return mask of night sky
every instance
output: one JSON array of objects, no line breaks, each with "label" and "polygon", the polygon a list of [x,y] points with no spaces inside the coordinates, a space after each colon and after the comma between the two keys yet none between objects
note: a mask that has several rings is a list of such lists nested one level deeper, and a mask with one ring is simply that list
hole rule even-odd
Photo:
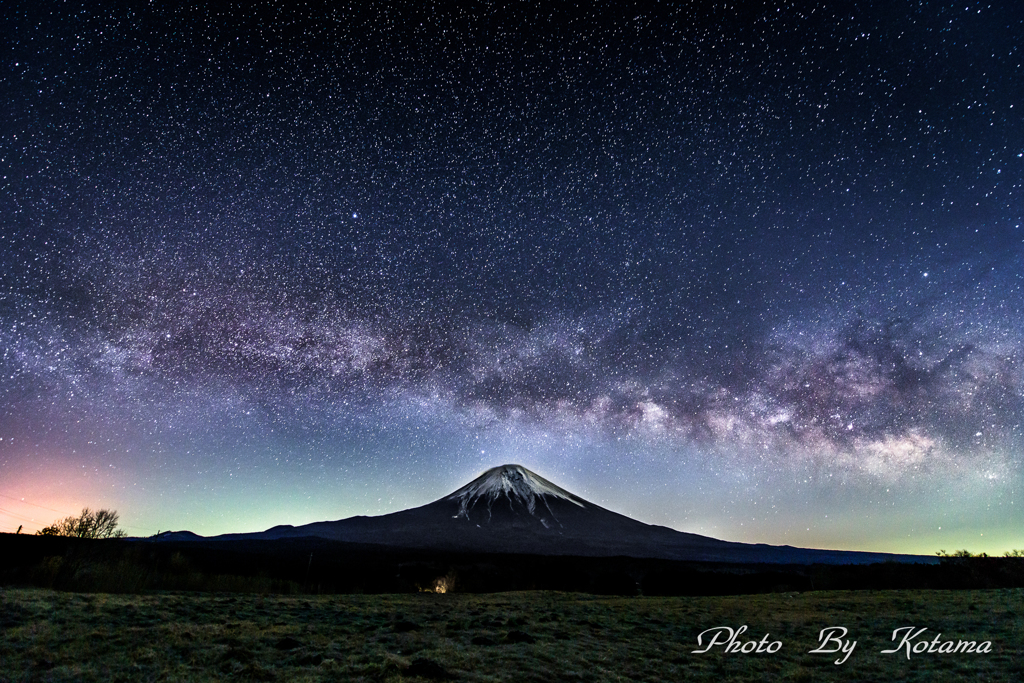
[{"label": "night sky", "polygon": [[5,3],[0,31],[0,531],[34,530],[85,506],[116,508],[130,535],[185,528],[204,535],[394,511],[436,500],[496,464],[517,462],[588,500],[647,522],[738,541],[927,554],[960,548],[997,553],[1024,546],[1024,11],[1018,2],[829,2],[604,4],[432,2],[335,4]]}]

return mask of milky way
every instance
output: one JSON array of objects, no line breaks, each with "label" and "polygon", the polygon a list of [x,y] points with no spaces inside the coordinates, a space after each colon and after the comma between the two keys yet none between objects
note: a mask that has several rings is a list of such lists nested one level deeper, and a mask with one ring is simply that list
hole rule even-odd
[{"label": "milky way", "polygon": [[647,521],[736,540],[930,553],[941,547],[996,551],[1024,545],[1020,502],[1024,406],[1024,128],[1023,13],[1015,3],[887,4],[827,3],[606,5],[567,10],[543,4],[360,4],[350,8],[265,5],[23,7],[6,11],[0,130],[0,530],[34,529],[86,505],[116,507],[134,534],[181,527],[209,534],[389,511],[435,500],[490,466],[518,461],[577,494]]}]

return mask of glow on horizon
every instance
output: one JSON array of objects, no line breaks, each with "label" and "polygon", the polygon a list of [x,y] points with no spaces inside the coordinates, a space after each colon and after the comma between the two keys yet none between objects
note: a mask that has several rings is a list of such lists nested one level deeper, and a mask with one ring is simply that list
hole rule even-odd
[{"label": "glow on horizon", "polygon": [[[591,502],[645,522],[732,541],[813,548],[932,555],[939,551],[965,549],[997,556],[1024,545],[1011,488],[991,485],[986,497],[960,486],[932,481],[944,488],[948,505],[933,510],[919,489],[895,495],[898,485],[891,483],[880,498],[862,498],[854,491],[833,490],[828,507],[813,506],[807,499],[789,494],[773,481],[760,501],[751,496],[759,487],[691,480],[689,471],[678,471],[654,489],[641,480],[625,477],[612,489],[588,472],[552,473],[543,461],[520,457],[524,466]],[[117,509],[128,535],[144,536],[170,530],[188,530],[207,536],[265,530],[280,524],[298,525],[362,515],[375,516],[426,504],[446,495],[497,462],[469,459],[464,482],[449,475],[432,478],[433,487],[427,487],[414,467],[403,467],[398,477],[382,487],[376,475],[356,471],[347,479],[308,481],[290,474],[270,482],[255,472],[191,490],[190,483],[169,485],[170,481],[146,481],[133,472],[114,479],[96,468],[45,466],[0,486],[3,531],[14,531],[20,522],[24,533],[32,533],[61,517],[78,513],[84,507]],[[860,493],[871,495],[871,487],[860,487]]]}]

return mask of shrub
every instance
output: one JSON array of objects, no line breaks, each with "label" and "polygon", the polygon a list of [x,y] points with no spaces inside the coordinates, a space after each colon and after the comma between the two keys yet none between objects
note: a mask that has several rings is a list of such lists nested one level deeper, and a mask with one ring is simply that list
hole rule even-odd
[{"label": "shrub", "polygon": [[96,539],[101,538],[120,538],[126,535],[124,531],[117,528],[118,520],[118,515],[117,511],[102,509],[94,512],[85,507],[79,517],[69,516],[37,532],[37,535],[45,535]]}]

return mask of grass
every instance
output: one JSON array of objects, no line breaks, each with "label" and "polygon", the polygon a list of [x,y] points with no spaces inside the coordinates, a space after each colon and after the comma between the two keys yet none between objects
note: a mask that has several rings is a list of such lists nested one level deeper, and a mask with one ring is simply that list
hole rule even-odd
[{"label": "grass", "polygon": [[[478,595],[443,594],[296,596],[154,593],[140,595],[71,593],[34,589],[0,589],[0,682],[19,681],[595,681],[954,681],[964,680],[1013,681],[1024,679],[1024,590],[815,592],[703,598],[604,597],[552,592],[531,592]],[[891,631],[902,626],[928,627],[927,638],[992,641],[992,652],[984,654],[881,654],[880,650],[892,648]],[[782,650],[773,654],[695,654],[698,632],[717,626],[745,626],[750,627],[741,639],[783,641]],[[844,665],[833,665],[836,655],[812,654],[820,629],[844,625],[858,644]]]}]

